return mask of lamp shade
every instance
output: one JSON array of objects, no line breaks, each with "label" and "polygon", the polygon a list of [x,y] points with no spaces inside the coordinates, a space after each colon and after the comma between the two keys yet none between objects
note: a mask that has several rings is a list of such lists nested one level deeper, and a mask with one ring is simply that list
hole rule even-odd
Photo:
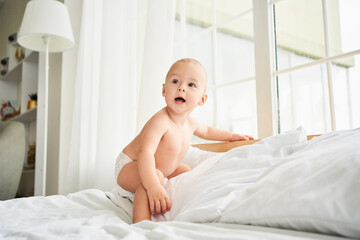
[{"label": "lamp shade", "polygon": [[46,45],[44,41],[46,37],[49,39],[48,52],[61,52],[69,49],[74,46],[74,39],[70,22],[70,20],[67,8],[64,4],[55,0],[33,0],[27,3],[24,15],[18,36],[18,43],[22,46],[31,50],[45,52],[46,50]]}]

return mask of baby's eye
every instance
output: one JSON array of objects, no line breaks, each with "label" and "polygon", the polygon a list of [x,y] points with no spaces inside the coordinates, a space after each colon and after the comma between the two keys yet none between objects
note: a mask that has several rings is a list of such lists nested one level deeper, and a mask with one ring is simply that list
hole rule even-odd
[{"label": "baby's eye", "polygon": [[193,83],[189,83],[188,86],[191,87],[195,87],[195,84]]},{"label": "baby's eye", "polygon": [[177,84],[179,84],[179,81],[176,79],[175,78],[172,82],[172,83]]}]

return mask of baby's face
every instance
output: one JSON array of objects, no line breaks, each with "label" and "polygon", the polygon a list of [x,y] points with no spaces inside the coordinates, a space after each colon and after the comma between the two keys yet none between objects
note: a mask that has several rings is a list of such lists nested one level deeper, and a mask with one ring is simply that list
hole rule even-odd
[{"label": "baby's face", "polygon": [[192,60],[180,60],[174,64],[170,69],[166,77],[165,85],[164,83],[163,88],[163,95],[167,104],[172,110],[180,113],[185,111],[186,112],[190,112],[198,105],[203,105],[207,98],[206,92],[207,78],[206,72],[200,64]]}]

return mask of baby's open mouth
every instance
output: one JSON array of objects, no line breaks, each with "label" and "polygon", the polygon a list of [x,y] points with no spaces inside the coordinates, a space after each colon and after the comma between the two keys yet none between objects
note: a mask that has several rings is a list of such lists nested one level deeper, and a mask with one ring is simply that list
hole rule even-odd
[{"label": "baby's open mouth", "polygon": [[176,99],[175,97],[175,102],[178,103],[184,103],[186,100],[185,99],[181,97],[177,97]]}]

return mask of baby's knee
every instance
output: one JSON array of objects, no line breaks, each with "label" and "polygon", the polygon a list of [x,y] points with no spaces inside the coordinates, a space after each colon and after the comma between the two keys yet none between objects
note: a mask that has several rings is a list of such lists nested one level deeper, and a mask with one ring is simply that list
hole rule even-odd
[{"label": "baby's knee", "polygon": [[185,164],[181,164],[177,169],[176,168],[175,175],[177,175],[187,172],[191,170],[191,167]]},{"label": "baby's knee", "polygon": [[191,167],[185,164],[183,164],[181,165],[183,172],[187,172],[191,170]]}]

